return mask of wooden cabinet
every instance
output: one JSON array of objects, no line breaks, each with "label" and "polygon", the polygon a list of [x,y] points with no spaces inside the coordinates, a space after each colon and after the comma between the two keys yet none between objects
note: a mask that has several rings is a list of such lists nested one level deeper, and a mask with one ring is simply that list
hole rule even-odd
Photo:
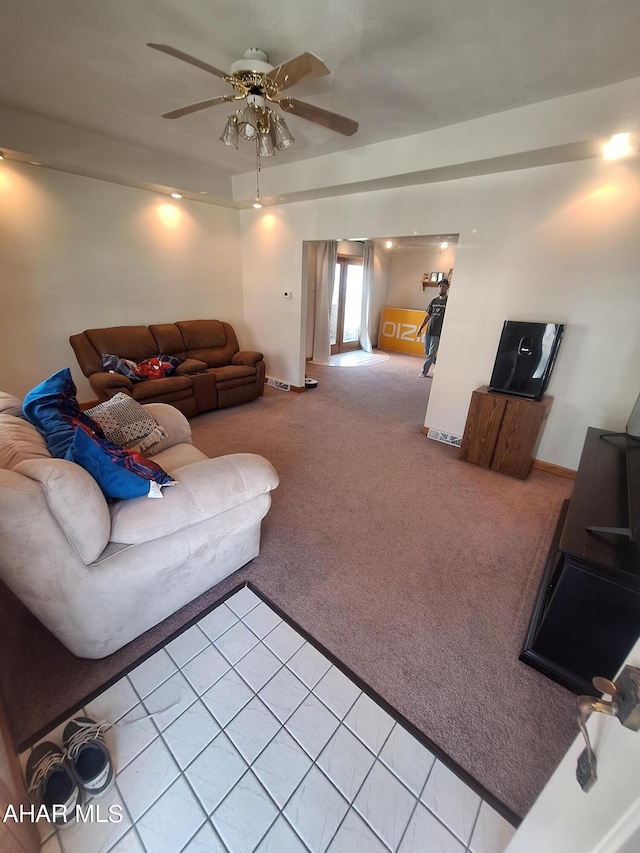
[{"label": "wooden cabinet", "polygon": [[459,455],[460,459],[524,480],[528,476],[542,426],[547,414],[550,402],[548,398],[535,401],[507,395],[489,392],[486,385],[473,391]]}]

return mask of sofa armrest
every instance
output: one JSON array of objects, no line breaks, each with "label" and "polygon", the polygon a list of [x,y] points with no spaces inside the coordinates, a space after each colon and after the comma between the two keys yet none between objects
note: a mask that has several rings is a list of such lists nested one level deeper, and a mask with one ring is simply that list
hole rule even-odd
[{"label": "sofa armrest", "polygon": [[255,351],[239,351],[232,358],[232,364],[237,365],[244,365],[253,366],[264,357],[262,353]]},{"label": "sofa armrest", "polygon": [[163,403],[150,403],[143,406],[149,415],[157,421],[159,425],[167,431],[167,437],[157,444],[153,446],[147,455],[152,456],[169,447],[184,443],[191,444],[192,440],[192,433],[190,425],[187,419],[178,409],[171,405]]},{"label": "sofa armrest", "polygon": [[108,372],[95,372],[88,378],[91,386],[98,396],[99,401],[103,402],[121,392],[132,395],[133,384],[128,378],[121,374]]},{"label": "sofa armrest", "polygon": [[174,371],[174,375],[178,376],[183,375],[190,375],[196,373],[207,371],[208,366],[206,362],[196,359],[188,358],[180,364]]},{"label": "sofa armrest", "polygon": [[268,493],[278,486],[278,476],[271,464],[264,458],[254,454],[232,454],[190,464],[174,470],[178,484],[163,490],[163,500],[149,500],[145,497],[116,502],[111,505],[111,541],[124,544],[138,544],[158,539],[188,528],[251,500],[258,495]]},{"label": "sofa armrest", "polygon": [[[45,495],[49,510],[78,556],[85,565],[90,565],[101,554],[109,539],[110,527],[110,517],[105,498],[97,483],[85,469],[70,461],[55,458],[26,460],[16,465],[13,472],[40,484]],[[34,514],[33,523],[34,530],[38,527],[38,518]]]}]

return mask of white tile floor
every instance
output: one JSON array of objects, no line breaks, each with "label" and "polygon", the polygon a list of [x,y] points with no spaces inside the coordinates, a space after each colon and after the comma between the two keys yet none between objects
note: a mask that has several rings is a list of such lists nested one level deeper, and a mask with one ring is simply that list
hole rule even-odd
[{"label": "white tile floor", "polygon": [[[116,785],[99,803],[102,822],[79,823],[55,833],[47,824],[39,824],[45,853],[250,853],[321,853],[466,853],[502,853],[515,830],[497,813],[246,586],[87,705],[84,713],[98,720],[119,721],[105,736],[117,769]],[[115,823],[108,820],[110,805],[122,806],[122,821]],[[58,742],[64,723],[45,738]]]}]

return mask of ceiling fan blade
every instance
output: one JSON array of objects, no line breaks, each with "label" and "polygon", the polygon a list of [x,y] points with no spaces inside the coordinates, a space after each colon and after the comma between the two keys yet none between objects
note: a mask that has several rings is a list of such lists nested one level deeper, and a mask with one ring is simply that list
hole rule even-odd
[{"label": "ceiling fan blade", "polygon": [[223,96],[211,99],[210,99],[173,110],[162,115],[163,118],[174,119],[204,109],[215,106],[222,103],[229,102],[234,100],[234,96]]},{"label": "ceiling fan blade", "polygon": [[359,126],[357,122],[351,119],[323,109],[308,103],[288,97],[279,101],[281,107],[284,111],[321,125],[327,128],[347,136],[351,136],[357,131]]},{"label": "ceiling fan blade", "polygon": [[184,61],[223,79],[227,78],[227,73],[215,67],[169,45],[153,43],[147,43],[147,46]]},{"label": "ceiling fan blade", "polygon": [[269,72],[266,76],[278,84],[280,91],[290,87],[304,80],[314,79],[330,73],[324,62],[312,53],[306,52],[279,65]]}]

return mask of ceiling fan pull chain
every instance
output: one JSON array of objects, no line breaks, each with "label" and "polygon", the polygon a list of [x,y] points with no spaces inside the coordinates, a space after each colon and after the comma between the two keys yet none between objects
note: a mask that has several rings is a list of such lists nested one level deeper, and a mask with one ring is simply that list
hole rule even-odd
[{"label": "ceiling fan pull chain", "polygon": [[256,201],[260,201],[260,194],[259,177],[261,169],[261,162],[259,150],[259,140],[257,135],[256,137]]}]

